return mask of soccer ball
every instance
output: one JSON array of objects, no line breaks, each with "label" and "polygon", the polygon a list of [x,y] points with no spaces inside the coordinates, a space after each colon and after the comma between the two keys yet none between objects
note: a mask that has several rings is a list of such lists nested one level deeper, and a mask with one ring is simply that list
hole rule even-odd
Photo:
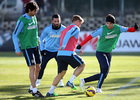
[{"label": "soccer ball", "polygon": [[85,90],[84,92],[87,97],[91,97],[95,95],[96,91],[94,87],[92,86],[88,86]]}]

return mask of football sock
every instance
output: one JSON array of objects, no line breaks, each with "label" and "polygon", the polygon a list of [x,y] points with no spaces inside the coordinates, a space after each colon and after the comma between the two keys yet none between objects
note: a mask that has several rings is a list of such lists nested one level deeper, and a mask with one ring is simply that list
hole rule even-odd
[{"label": "football sock", "polygon": [[54,93],[55,87],[56,86],[52,85],[49,91],[49,93],[52,93],[50,94]]},{"label": "football sock", "polygon": [[36,93],[37,92],[37,88],[35,88],[37,87],[33,88],[33,93]]},{"label": "football sock", "polygon": [[33,90],[32,84],[30,87],[30,90]]},{"label": "football sock", "polygon": [[76,77],[77,76],[73,75],[72,76],[69,81],[71,82],[69,83],[73,83],[73,82]]}]

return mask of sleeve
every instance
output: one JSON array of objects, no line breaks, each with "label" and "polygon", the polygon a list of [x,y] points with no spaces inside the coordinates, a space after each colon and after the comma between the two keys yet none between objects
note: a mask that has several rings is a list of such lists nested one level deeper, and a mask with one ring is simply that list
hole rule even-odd
[{"label": "sleeve", "polygon": [[86,43],[91,39],[94,37],[98,36],[98,34],[101,38],[102,34],[102,29],[103,31],[102,27],[98,29],[93,32],[86,38],[85,37],[85,41],[84,39],[80,44],[80,46],[82,46]]},{"label": "sleeve", "polygon": [[40,51],[43,51],[44,49],[44,40],[47,35],[47,29],[49,28],[46,27],[41,34],[40,39]]},{"label": "sleeve", "polygon": [[122,33],[123,32],[127,32],[128,28],[129,27],[120,26],[120,32]]},{"label": "sleeve", "polygon": [[124,32],[135,32],[136,31],[134,27],[130,27],[130,28],[122,26],[120,26],[121,33]]},{"label": "sleeve", "polygon": [[18,20],[16,27],[13,33],[12,38],[14,44],[15,52],[20,52],[20,50],[18,42],[18,35],[23,31],[24,25],[22,21]]},{"label": "sleeve", "polygon": [[[71,28],[66,34],[63,40],[62,49],[64,49],[69,39],[73,36],[77,34],[79,34],[80,30],[78,27],[75,26]],[[78,39],[78,36],[75,37]]]},{"label": "sleeve", "polygon": [[97,36],[100,36],[101,38],[102,34],[103,28],[101,27],[91,33],[91,35],[93,38]]}]

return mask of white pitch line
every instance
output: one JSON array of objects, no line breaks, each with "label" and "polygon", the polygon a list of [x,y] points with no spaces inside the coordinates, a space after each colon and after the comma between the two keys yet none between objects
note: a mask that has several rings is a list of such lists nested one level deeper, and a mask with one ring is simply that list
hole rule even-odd
[{"label": "white pitch line", "polygon": [[131,81],[127,83],[122,87],[121,87],[114,92],[114,93],[109,95],[109,96],[104,99],[104,100],[108,100],[112,97],[118,95],[118,93],[122,91],[122,90],[126,88],[131,84],[138,80],[139,78],[140,80],[140,76],[138,77],[137,77]]}]

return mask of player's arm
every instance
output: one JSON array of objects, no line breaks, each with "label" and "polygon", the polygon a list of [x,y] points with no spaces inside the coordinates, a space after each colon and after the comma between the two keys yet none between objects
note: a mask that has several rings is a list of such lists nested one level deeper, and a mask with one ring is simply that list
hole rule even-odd
[{"label": "player's arm", "polygon": [[103,31],[102,27],[98,29],[93,32],[86,38],[77,46],[77,49],[81,49],[81,47],[85,44],[91,39],[99,35],[101,38],[102,33],[102,29]]},{"label": "player's arm", "polygon": [[128,28],[127,32],[135,32],[138,28],[137,24],[135,23],[134,27]]},{"label": "player's arm", "polygon": [[137,24],[135,23],[134,27],[129,27],[131,28],[120,26],[121,33],[124,32],[135,32],[138,28]]},{"label": "player's arm", "polygon": [[40,39],[40,48],[41,54],[43,57],[44,53],[44,42],[45,38],[47,35],[48,28],[46,27],[41,34]]},{"label": "player's arm", "polygon": [[81,32],[80,31],[78,27],[75,26],[71,28],[66,34],[63,40],[62,49],[63,50],[67,44],[68,40],[73,36],[76,34],[79,35],[77,33]]},{"label": "player's arm", "polygon": [[22,21],[18,20],[16,27],[13,33],[12,38],[14,45],[16,54],[19,56],[21,56],[21,51],[19,47],[18,40],[18,34],[19,36],[20,32],[24,31],[23,30],[24,25]]}]

